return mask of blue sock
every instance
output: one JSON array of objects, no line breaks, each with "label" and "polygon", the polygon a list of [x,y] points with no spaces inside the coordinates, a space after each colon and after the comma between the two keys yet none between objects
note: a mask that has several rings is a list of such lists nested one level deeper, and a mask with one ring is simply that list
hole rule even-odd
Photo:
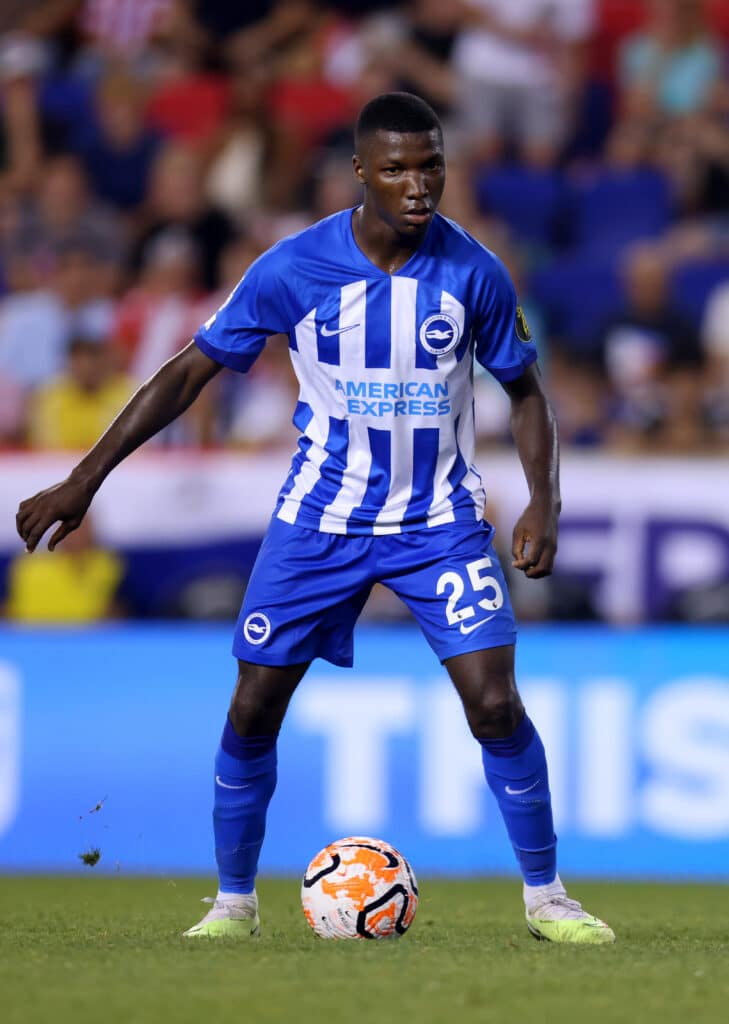
[{"label": "blue sock", "polygon": [[481,739],[483,765],[488,784],[495,797],[502,815],[526,885],[544,885],[553,882],[556,876],[556,838],[554,831],[546,759],[543,744],[531,720],[525,715],[515,732],[510,737],[495,739]]},{"label": "blue sock", "polygon": [[253,891],[259,856],[265,832],[266,812],[276,785],[276,736],[242,738],[238,737],[228,717],[215,760],[215,789],[213,821],[220,891],[245,894]]}]

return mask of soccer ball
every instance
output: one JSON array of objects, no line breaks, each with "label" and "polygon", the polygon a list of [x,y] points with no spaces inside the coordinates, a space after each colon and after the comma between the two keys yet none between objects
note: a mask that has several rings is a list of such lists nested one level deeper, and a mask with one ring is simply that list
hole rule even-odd
[{"label": "soccer ball", "polygon": [[380,939],[397,937],[405,933],[414,919],[418,902],[418,890],[415,876],[407,860],[389,844],[381,840],[367,837],[349,837],[338,840],[321,850],[307,868],[302,882],[301,897],[304,914],[311,928],[322,938],[356,939]]}]

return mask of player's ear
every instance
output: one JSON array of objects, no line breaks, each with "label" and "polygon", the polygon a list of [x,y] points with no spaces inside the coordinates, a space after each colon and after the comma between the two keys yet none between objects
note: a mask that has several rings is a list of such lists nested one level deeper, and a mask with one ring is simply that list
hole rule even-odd
[{"label": "player's ear", "polygon": [[365,185],[366,183],[366,179],[362,162],[356,153],[352,158],[354,172],[357,179],[360,184]]}]

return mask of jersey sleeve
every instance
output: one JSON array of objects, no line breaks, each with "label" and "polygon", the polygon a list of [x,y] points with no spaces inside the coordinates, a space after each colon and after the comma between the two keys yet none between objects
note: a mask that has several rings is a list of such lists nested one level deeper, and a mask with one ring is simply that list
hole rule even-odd
[{"label": "jersey sleeve", "polygon": [[492,257],[494,264],[484,276],[483,284],[477,306],[475,324],[475,358],[502,384],[519,377],[537,358],[537,352],[521,307],[517,305],[515,290],[505,267],[496,257]]},{"label": "jersey sleeve", "polygon": [[248,371],[264,347],[268,337],[280,333],[288,333],[292,326],[289,304],[281,278],[281,261],[277,246],[265,253],[250,266],[241,280],[218,310],[203,324],[194,336],[194,341],[203,352],[215,361],[240,372]]}]

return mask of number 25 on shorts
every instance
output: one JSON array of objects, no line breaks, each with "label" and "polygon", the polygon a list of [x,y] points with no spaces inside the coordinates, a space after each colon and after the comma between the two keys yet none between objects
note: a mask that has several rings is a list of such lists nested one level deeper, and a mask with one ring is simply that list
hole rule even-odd
[{"label": "number 25 on shorts", "polygon": [[[465,585],[462,575],[455,571],[446,571],[439,577],[436,587],[437,595],[447,594],[445,613],[449,625],[461,625],[461,632],[465,633],[493,617],[482,618],[476,623],[463,624],[477,615],[477,610],[471,603],[457,607],[465,592]],[[488,612],[494,613],[500,609],[504,602],[504,594],[498,581],[494,576],[482,574],[492,566],[492,560],[488,555],[466,564],[465,569],[474,595],[483,591],[489,592],[477,601],[478,606]]]}]

